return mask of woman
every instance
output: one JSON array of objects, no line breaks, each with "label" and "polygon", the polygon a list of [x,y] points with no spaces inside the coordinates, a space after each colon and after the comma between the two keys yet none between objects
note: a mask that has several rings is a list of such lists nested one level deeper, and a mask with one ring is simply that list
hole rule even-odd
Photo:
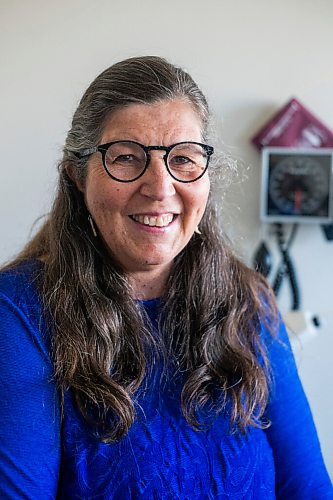
[{"label": "woman", "polygon": [[157,57],[141,57],[122,61],[101,73],[86,91],[73,118],[59,170],[59,186],[55,203],[45,224],[14,262],[1,275],[1,326],[2,378],[0,487],[4,498],[261,498],[321,498],[332,493],[309,410],[296,371],[284,327],[278,321],[271,293],[261,278],[237,260],[219,233],[210,196],[210,181],[214,155],[208,139],[209,111],[204,95],[186,72]]}]

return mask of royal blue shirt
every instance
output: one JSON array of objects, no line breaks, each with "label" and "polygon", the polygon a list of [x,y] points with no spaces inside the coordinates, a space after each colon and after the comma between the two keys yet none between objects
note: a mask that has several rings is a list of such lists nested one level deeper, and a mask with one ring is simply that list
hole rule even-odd
[{"label": "royal blue shirt", "polygon": [[[245,435],[230,430],[228,411],[218,416],[202,431],[195,431],[185,421],[180,408],[180,386],[178,377],[162,378],[158,365],[141,389],[137,398],[137,419],[127,435],[115,444],[104,444],[95,437],[73,404],[70,391],[66,394],[64,418],[61,423],[58,394],[53,377],[53,366],[50,356],[50,332],[43,316],[41,304],[34,281],[35,274],[42,271],[41,266],[33,261],[27,261],[16,269],[0,274],[0,499],[7,499],[133,499],[252,499],[261,500],[278,498],[299,500],[333,498],[332,486],[324,466],[310,410],[299,379],[284,326],[280,326],[279,335],[281,342],[272,339],[262,326],[262,337],[267,343],[274,381],[265,415],[272,422],[268,430],[249,428]],[[147,301],[142,304],[153,322],[158,314],[158,301]]]}]

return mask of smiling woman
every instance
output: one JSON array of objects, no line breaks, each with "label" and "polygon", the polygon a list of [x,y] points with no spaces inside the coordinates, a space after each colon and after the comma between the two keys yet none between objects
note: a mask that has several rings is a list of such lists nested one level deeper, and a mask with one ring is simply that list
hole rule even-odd
[{"label": "smiling woman", "polygon": [[[88,160],[86,177],[84,185],[77,185],[83,192],[87,208],[96,224],[97,231],[112,255],[126,273],[136,298],[148,299],[162,296],[174,259],[183,249],[191,238],[201,219],[205,210],[210,186],[208,175],[201,176],[202,168],[198,170],[193,182],[179,182],[172,177],[166,167],[174,169],[174,164],[181,165],[182,169],[178,168],[179,175],[186,177],[189,162],[193,163],[193,155],[184,156],[190,146],[181,148],[182,141],[202,141],[201,120],[188,101],[179,99],[171,101],[162,101],[155,104],[133,104],[117,111],[106,121],[101,139],[103,143],[122,139],[147,144],[158,144],[165,148],[172,144],[181,143],[170,151],[165,165],[163,150],[153,151],[149,145],[149,164],[145,159],[139,172],[148,167],[143,175],[138,176],[135,171],[133,181],[120,184],[115,178],[110,179],[102,164],[102,156],[96,153]],[[117,148],[115,153],[107,153],[109,169],[115,174],[115,169],[132,169],[137,167],[127,166],[128,162],[138,162],[140,156],[126,145],[125,154],[119,155],[122,151],[122,143],[116,143]],[[194,149],[194,158],[199,157],[198,163],[206,166],[208,157],[205,152]],[[176,156],[177,147],[181,154]],[[127,174],[117,173],[122,177]]]},{"label": "smiling woman", "polygon": [[261,498],[329,498],[332,492],[322,459],[312,417],[298,377],[285,329],[280,321],[270,289],[264,280],[237,259],[219,229],[210,193],[210,165],[215,153],[208,136],[209,108],[202,92],[186,72],[158,57],[138,57],[119,62],[99,75],[86,91],[74,115],[59,168],[59,184],[56,198],[45,225],[0,275],[0,363],[1,391],[0,490],[3,498]]}]

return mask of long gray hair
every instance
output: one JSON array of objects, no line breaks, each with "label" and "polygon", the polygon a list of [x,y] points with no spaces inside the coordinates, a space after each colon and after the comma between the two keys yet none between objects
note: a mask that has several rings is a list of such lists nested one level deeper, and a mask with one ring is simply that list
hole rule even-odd
[{"label": "long gray hair", "polygon": [[[80,412],[96,428],[104,442],[119,440],[129,429],[136,417],[135,396],[152,366],[152,360],[163,351],[171,354],[183,376],[181,403],[183,414],[191,426],[198,427],[203,423],[198,417],[198,410],[208,404],[213,412],[221,412],[229,400],[231,404],[231,423],[243,430],[248,426],[262,426],[261,418],[268,398],[268,362],[259,334],[260,319],[270,310],[274,312],[274,304],[265,281],[239,261],[234,255],[227,241],[220,233],[210,199],[200,225],[201,234],[195,234],[175,260],[162,303],[160,322],[161,340],[157,342],[152,335],[141,307],[131,296],[131,290],[125,274],[102,242],[91,234],[84,199],[72,178],[85,182],[86,159],[78,159],[74,152],[98,145],[106,121],[113,112],[132,103],[150,104],[167,100],[184,99],[191,104],[201,120],[204,139],[210,116],[206,99],[192,78],[183,70],[158,57],[136,57],[115,64],[96,78],[86,91],[74,115],[59,168],[59,185],[54,205],[44,225],[15,261],[30,258],[42,259],[45,263],[40,283],[46,313],[52,326],[52,351],[56,378],[62,398],[69,389]],[[266,311],[261,310],[263,301],[266,305]]]}]

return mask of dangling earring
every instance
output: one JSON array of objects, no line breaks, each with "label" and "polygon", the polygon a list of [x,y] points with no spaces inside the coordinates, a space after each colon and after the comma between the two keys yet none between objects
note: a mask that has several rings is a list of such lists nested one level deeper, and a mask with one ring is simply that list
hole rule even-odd
[{"label": "dangling earring", "polygon": [[97,238],[97,233],[96,229],[95,224],[90,214],[88,216],[88,220],[91,227],[92,232],[95,238],[96,236]]},{"label": "dangling earring", "polygon": [[194,233],[201,235],[202,234],[198,227],[198,225],[194,231]]}]

